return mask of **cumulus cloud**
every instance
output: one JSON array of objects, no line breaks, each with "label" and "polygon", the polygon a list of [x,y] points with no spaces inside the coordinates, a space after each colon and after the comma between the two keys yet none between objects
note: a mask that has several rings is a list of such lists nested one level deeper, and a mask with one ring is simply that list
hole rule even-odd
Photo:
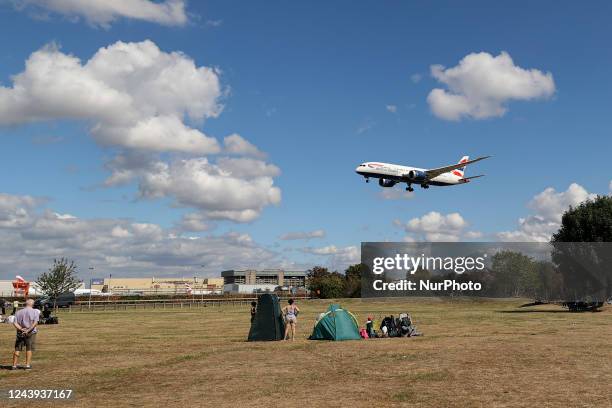
[{"label": "cumulus cloud", "polygon": [[237,134],[233,134],[224,138],[224,152],[228,154],[233,154],[237,155],[250,156],[261,159],[266,157],[265,153],[261,152],[256,146],[252,144],[241,136]]},{"label": "cumulus cloud", "polygon": [[241,164],[227,159],[231,163],[212,164],[205,158],[194,158],[181,160],[169,163],[157,162],[139,175],[140,196],[144,198],[151,198],[174,197],[177,204],[182,206],[198,208],[206,211],[209,218],[214,219],[227,219],[239,222],[248,222],[256,219],[265,206],[279,204],[281,199],[280,189],[274,186],[272,175],[276,174],[277,168],[259,164],[253,168],[253,174],[242,174]]},{"label": "cumulus cloud", "polygon": [[470,231],[465,231],[469,225],[459,213],[452,213],[445,215],[435,211],[431,211],[421,217],[417,217],[410,220],[406,223],[396,220],[393,222],[395,226],[402,228],[410,234],[406,240],[410,242],[418,240],[423,241],[449,241],[454,242],[463,238],[470,239],[474,239],[481,236],[480,232]]},{"label": "cumulus cloud", "polygon": [[447,87],[447,89],[435,88],[429,94],[427,100],[433,113],[438,117],[445,120],[459,120],[465,117],[480,119],[503,116],[507,110],[507,102],[514,100],[527,100],[551,98],[555,91],[555,84],[551,72],[545,73],[536,69],[526,69],[516,66],[508,53],[502,51],[497,57],[485,52],[467,54],[456,67],[446,68],[441,65],[432,65],[430,69],[432,76]]},{"label": "cumulus cloud", "polygon": [[356,246],[336,247],[338,246],[333,245],[322,247],[309,247],[301,248],[302,252],[314,255],[321,256],[326,258],[326,266],[333,270],[344,271],[349,265],[356,264],[361,262],[360,255],[360,248]]},{"label": "cumulus cloud", "polygon": [[13,4],[17,10],[29,10],[39,13],[56,13],[67,17],[75,21],[83,17],[90,25],[108,28],[113,22],[120,18],[127,18],[151,22],[169,26],[180,26],[186,24],[188,20],[185,10],[185,0],[168,0],[160,2],[145,0],[12,0]]},{"label": "cumulus cloud", "polygon": [[63,214],[41,208],[41,201],[32,197],[0,194],[0,279],[12,278],[17,272],[30,279],[47,270],[54,257],[65,256],[75,260],[82,271],[93,265],[101,273],[119,273],[123,276],[191,276],[204,273],[200,265],[205,265],[204,272],[210,276],[218,276],[218,271],[229,268],[269,268],[285,262],[279,255],[257,244],[248,234],[230,233],[200,237],[181,236],[152,223],[139,223],[124,219],[83,219],[73,215]]},{"label": "cumulus cloud", "polygon": [[199,213],[190,213],[183,216],[178,226],[179,230],[184,231],[194,232],[198,232],[207,231],[215,227],[214,225],[207,221],[206,217]]},{"label": "cumulus cloud", "polygon": [[397,106],[395,105],[386,105],[386,110],[390,112],[391,113],[397,113]]},{"label": "cumulus cloud", "polygon": [[217,160],[217,165],[221,172],[230,176],[247,179],[254,179],[264,177],[276,177],[280,175],[280,169],[276,166],[263,161],[249,158],[236,158],[222,157]]},{"label": "cumulus cloud", "polygon": [[[12,86],[0,88],[0,125],[14,125],[34,122],[67,119],[86,121],[91,127],[90,133],[98,143],[118,151],[115,157],[105,163],[110,175],[102,185],[108,187],[137,182],[140,199],[171,198],[178,205],[198,209],[202,218],[250,222],[260,215],[264,207],[280,203],[281,192],[274,184],[274,178],[280,174],[279,168],[262,160],[266,155],[239,134],[224,137],[223,146],[213,137],[207,135],[193,125],[218,116],[224,108],[220,101],[224,94],[218,69],[198,65],[183,53],[161,51],[154,42],[148,40],[137,43],[118,42],[100,49],[87,61],[83,62],[74,56],[62,52],[52,44],[33,53],[28,59],[24,71],[12,77]],[[213,159],[205,156],[222,154],[226,155]],[[192,220],[185,225],[195,226]]]},{"label": "cumulus cloud", "polygon": [[524,218],[519,218],[519,229],[512,231],[505,231],[497,234],[498,239],[505,241],[527,242],[532,241],[546,242],[550,240],[552,234],[559,229],[563,213],[571,206],[575,206],[588,199],[594,199],[596,194],[589,193],[583,187],[576,183],[572,183],[565,192],[557,192],[554,188],[550,187],[533,197],[528,206],[534,213]]},{"label": "cumulus cloud", "polygon": [[316,229],[318,230],[308,231],[290,232],[280,236],[279,239],[284,240],[307,240],[315,238],[323,238],[327,235],[323,229]]},{"label": "cumulus cloud", "polygon": [[39,204],[40,200],[30,196],[17,196],[0,193],[0,228],[18,228],[25,225],[30,221],[29,212]]},{"label": "cumulus cloud", "polygon": [[201,154],[217,153],[221,150],[217,141],[185,123],[185,117],[198,121],[218,116],[223,108],[219,101],[222,94],[218,69],[196,66],[193,60],[181,53],[161,51],[153,41],[146,40],[138,43],[119,42],[98,50],[91,59],[83,63],[76,57],[62,52],[52,44],[35,52],[28,58],[24,71],[12,77],[13,84],[9,87],[0,87],[0,125],[10,125],[59,119],[71,119],[84,120],[91,124],[91,133],[100,144],[153,151],[174,151]]},{"label": "cumulus cloud", "polygon": [[422,77],[422,75],[418,73],[415,73],[410,76],[411,81],[416,84],[417,83],[421,81]]},{"label": "cumulus cloud", "polygon": [[219,115],[222,109],[219,99],[222,95],[218,71],[212,68],[196,66],[193,60],[181,53],[161,51],[153,42],[149,40],[137,43],[125,43],[120,41],[100,50],[88,61],[83,63],[76,57],[64,53],[52,44],[35,52],[28,58],[24,71],[12,77],[13,83],[11,87],[0,87],[0,125],[10,125],[59,119],[72,119],[85,120],[92,124],[91,133],[100,144],[155,151],[173,151],[206,154],[219,152],[220,148],[216,140],[191,127],[184,122],[184,117],[199,121]]}]

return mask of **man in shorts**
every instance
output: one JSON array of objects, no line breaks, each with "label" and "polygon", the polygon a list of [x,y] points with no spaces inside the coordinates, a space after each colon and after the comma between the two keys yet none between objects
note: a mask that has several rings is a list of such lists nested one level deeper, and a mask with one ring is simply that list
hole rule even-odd
[{"label": "man in shorts", "polygon": [[14,326],[17,331],[16,335],[15,348],[13,355],[13,361],[12,368],[13,370],[17,369],[17,363],[19,359],[20,353],[25,347],[26,351],[26,362],[25,369],[31,369],[32,352],[35,350],[35,346],[37,327],[40,315],[40,310],[33,308],[34,302],[32,299],[28,299],[24,308],[18,311],[15,316]]}]

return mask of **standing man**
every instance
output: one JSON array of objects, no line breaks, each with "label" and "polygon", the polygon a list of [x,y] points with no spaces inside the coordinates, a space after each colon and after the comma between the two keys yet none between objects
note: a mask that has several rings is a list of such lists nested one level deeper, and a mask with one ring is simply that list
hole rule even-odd
[{"label": "standing man", "polygon": [[14,326],[17,330],[16,337],[12,368],[13,370],[17,369],[17,363],[19,359],[20,353],[25,346],[26,352],[26,364],[25,369],[31,369],[32,352],[35,350],[35,343],[38,323],[40,315],[40,310],[33,308],[34,302],[32,299],[28,299],[25,304],[25,308],[18,311],[15,316]]},{"label": "standing man", "polygon": [[18,300],[14,300],[13,303],[12,315],[16,315],[15,314],[19,306],[19,302]]}]

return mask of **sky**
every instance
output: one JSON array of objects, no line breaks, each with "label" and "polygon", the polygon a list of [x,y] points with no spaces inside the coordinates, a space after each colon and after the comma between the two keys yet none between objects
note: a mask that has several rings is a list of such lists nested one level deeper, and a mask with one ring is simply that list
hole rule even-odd
[{"label": "sky", "polygon": [[[247,268],[308,268],[318,264],[342,271],[349,264],[358,262],[361,241],[546,241],[557,228],[564,210],[587,199],[612,192],[612,140],[609,127],[612,59],[608,44],[612,6],[609,2],[515,2],[503,5],[486,2],[289,2],[162,1],[132,0],[115,3],[100,0],[0,1],[0,146],[2,150],[0,201],[0,279],[20,274],[32,280],[60,256],[76,259],[81,277],[128,276],[218,276],[221,270]],[[467,175],[487,174],[466,185],[405,192],[400,185],[385,190],[355,174],[355,166],[369,160],[432,168],[455,163],[463,156],[494,156],[467,168]]]}]

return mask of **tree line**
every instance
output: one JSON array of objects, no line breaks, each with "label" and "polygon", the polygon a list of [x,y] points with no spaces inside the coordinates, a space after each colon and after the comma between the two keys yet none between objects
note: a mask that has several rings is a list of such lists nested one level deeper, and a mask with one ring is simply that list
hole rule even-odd
[{"label": "tree line", "polygon": [[[586,294],[598,293],[605,298],[612,296],[612,252],[609,245],[599,244],[612,242],[612,196],[599,196],[594,199],[585,201],[575,207],[571,207],[563,214],[560,228],[551,238],[551,261],[538,260],[516,251],[500,251],[494,255],[490,266],[481,271],[474,271],[461,273],[432,274],[429,270],[420,269],[416,273],[407,275],[405,279],[413,281],[428,280],[439,283],[450,278],[460,283],[469,281],[481,283],[483,289],[476,295],[491,297],[523,297],[542,300],[552,300],[561,296],[566,300],[574,300]],[[336,271],[331,272],[326,268],[317,266],[307,271],[308,287],[314,296],[322,298],[361,297],[361,277],[366,268],[361,264],[355,264],[348,267],[343,274]],[[437,294],[453,295],[452,291]],[[414,292],[415,295],[432,294]]]}]

